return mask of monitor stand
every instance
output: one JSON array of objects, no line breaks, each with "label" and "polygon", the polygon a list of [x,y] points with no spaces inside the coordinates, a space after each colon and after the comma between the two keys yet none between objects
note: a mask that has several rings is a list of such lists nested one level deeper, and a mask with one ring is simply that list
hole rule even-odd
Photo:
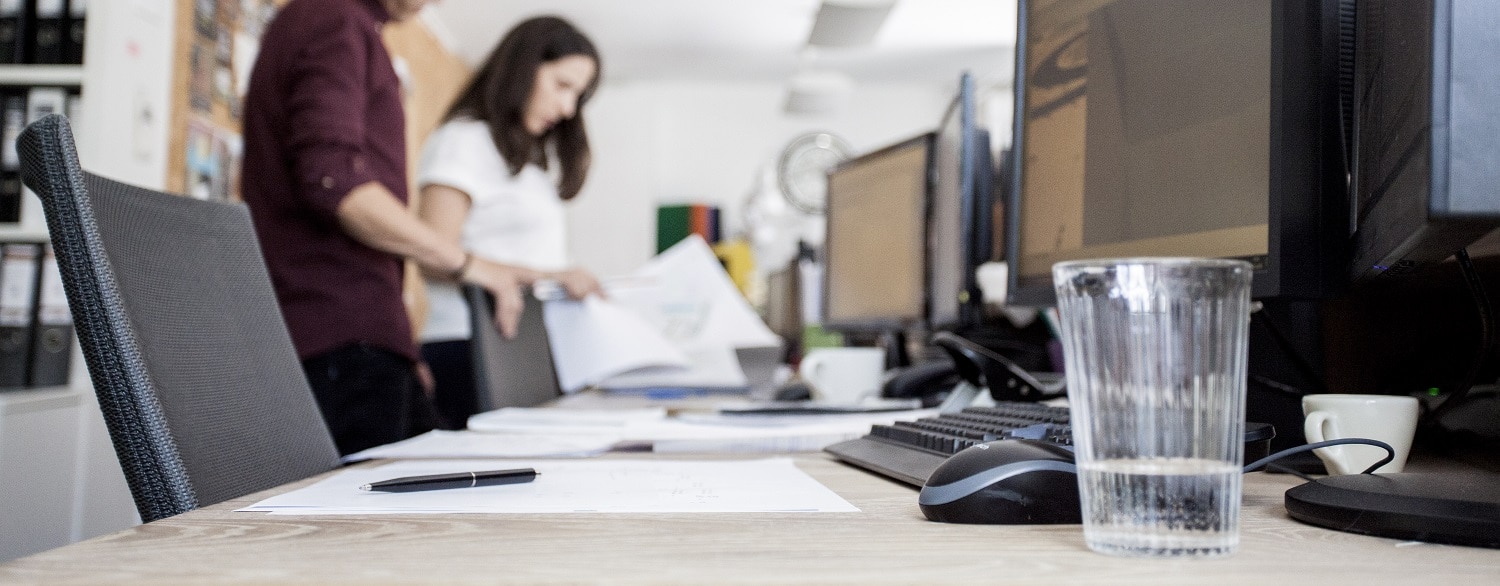
[{"label": "monitor stand", "polygon": [[1321,478],[1290,489],[1285,494],[1285,505],[1290,516],[1302,522],[1338,530],[1382,537],[1495,548],[1500,548],[1500,475],[1481,473],[1397,473],[1344,475]]}]

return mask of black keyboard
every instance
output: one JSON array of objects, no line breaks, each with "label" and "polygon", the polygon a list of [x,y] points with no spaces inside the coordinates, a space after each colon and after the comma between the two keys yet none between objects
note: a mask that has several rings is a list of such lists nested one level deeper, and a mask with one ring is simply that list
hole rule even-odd
[{"label": "black keyboard", "polygon": [[866,436],[828,446],[825,450],[843,461],[918,487],[923,486],[933,470],[950,456],[972,445],[1003,439],[1033,439],[1071,446],[1072,439],[1068,408],[1027,402],[1001,402],[995,406],[966,408],[962,411],[888,425],[875,425]]}]

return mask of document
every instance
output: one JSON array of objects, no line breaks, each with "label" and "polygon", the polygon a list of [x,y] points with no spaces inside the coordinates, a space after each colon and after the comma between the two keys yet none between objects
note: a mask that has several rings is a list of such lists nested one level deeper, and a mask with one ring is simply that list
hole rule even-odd
[{"label": "document", "polygon": [[[534,441],[545,443],[544,436],[555,435],[561,440],[613,442],[616,450],[649,450],[657,452],[726,453],[778,453],[820,450],[831,444],[864,436],[875,425],[932,416],[937,411],[920,409],[862,413],[730,415],[705,414],[670,417],[664,412],[651,409],[625,410],[617,416],[609,410],[507,408],[474,416],[469,419],[467,433],[513,437],[537,436]],[[447,455],[429,453],[428,457],[505,456],[500,453],[464,452]],[[472,446],[484,446],[483,440],[473,440]],[[436,443],[426,446],[432,450],[438,447]]]},{"label": "document", "polygon": [[415,437],[346,455],[341,459],[345,463],[376,459],[463,458],[525,458],[548,457],[584,457],[598,455],[609,451],[621,438],[605,433],[584,435],[566,434],[510,434],[506,435],[477,433],[462,431],[433,430]]},{"label": "document", "polygon": [[591,386],[607,389],[634,389],[664,387],[691,388],[744,388],[748,383],[735,353],[735,349],[780,346],[781,339],[770,331],[734,285],[706,243],[694,235],[669,248],[632,275],[603,283],[609,298],[576,300],[552,298],[545,304],[544,318],[560,386],[569,393]]},{"label": "document", "polygon": [[[378,467],[347,470],[314,484],[266,499],[238,511],[287,515],[494,513],[716,513],[859,512],[854,506],[797,468],[789,457],[738,461],[588,460],[491,461],[481,460],[419,460],[398,462]],[[402,493],[384,493],[359,490],[364,485],[400,477],[526,466],[537,471],[536,479],[529,483]]]}]

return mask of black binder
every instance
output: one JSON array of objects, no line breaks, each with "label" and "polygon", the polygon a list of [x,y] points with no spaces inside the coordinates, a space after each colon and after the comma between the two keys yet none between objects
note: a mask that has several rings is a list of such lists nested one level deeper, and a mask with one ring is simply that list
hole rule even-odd
[{"label": "black binder", "polygon": [[0,223],[15,223],[20,221],[23,191],[19,176],[19,161],[14,143],[26,124],[26,105],[25,88],[11,87],[2,87],[0,91]]},{"label": "black binder", "polygon": [[66,0],[29,0],[33,15],[29,49],[30,63],[41,64],[58,64],[63,62],[63,53],[64,37],[68,35],[67,23]]},{"label": "black binder", "polygon": [[0,223],[18,223],[20,219],[23,195],[23,187],[18,172],[9,170],[0,171]]},{"label": "black binder", "polygon": [[18,64],[27,62],[25,51],[30,32],[27,20],[27,4],[25,0],[0,0],[0,64]]},{"label": "black binder", "polygon": [[40,243],[6,243],[0,249],[0,389],[25,387],[29,378],[29,353],[32,334],[40,252]]},{"label": "black binder", "polygon": [[72,343],[74,333],[72,316],[69,309],[59,269],[50,244],[44,244],[39,271],[39,284],[31,348],[29,386],[36,387],[65,386],[68,382]]},{"label": "black binder", "polygon": [[83,60],[85,37],[87,4],[86,0],[68,0],[66,35],[63,39],[63,45],[62,64],[82,64]]}]

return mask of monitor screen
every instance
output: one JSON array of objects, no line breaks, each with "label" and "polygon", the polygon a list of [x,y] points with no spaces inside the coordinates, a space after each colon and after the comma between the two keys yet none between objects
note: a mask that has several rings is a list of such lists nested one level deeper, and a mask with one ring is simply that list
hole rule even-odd
[{"label": "monitor screen", "polygon": [[976,126],[975,85],[972,76],[966,73],[961,77],[958,91],[941,121],[934,138],[932,164],[932,191],[928,232],[929,267],[928,290],[929,304],[928,319],[931,329],[959,329],[977,324],[981,320],[982,300],[975,272],[980,264],[990,259],[991,221],[990,189],[993,166],[989,151],[988,133]]},{"label": "monitor screen", "polygon": [[824,246],[824,326],[834,330],[876,332],[901,329],[921,322],[925,313],[925,274],[924,242],[926,231],[927,179],[930,135],[922,135],[839,164],[828,173],[826,208],[827,231]]},{"label": "monitor screen", "polygon": [[1342,195],[1338,154],[1328,158],[1328,130],[1337,84],[1320,74],[1325,36],[1318,33],[1319,6],[1279,1],[1122,0],[1086,2],[1021,1],[1017,75],[1015,170],[1006,217],[1012,303],[1051,303],[1051,265],[1063,260],[1137,256],[1195,256],[1249,259],[1256,267],[1256,296],[1320,295],[1337,269],[1334,251],[1347,229],[1336,223]]}]

